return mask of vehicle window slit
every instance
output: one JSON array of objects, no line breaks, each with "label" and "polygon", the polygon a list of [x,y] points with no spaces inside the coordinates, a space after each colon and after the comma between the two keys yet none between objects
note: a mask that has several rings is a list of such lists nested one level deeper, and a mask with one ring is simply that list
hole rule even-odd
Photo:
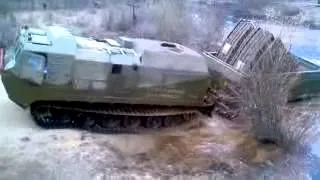
[{"label": "vehicle window slit", "polygon": [[113,64],[112,67],[112,74],[121,74],[122,69],[122,65],[117,64]]}]

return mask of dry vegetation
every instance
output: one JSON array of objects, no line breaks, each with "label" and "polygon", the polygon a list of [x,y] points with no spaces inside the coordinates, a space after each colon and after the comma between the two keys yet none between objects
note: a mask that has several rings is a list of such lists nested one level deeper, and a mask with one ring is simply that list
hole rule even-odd
[{"label": "dry vegetation", "polygon": [[10,7],[9,7],[4,3],[6,2],[0,2],[0,47],[5,47],[11,44],[12,44],[14,38],[16,26],[16,19],[14,15],[10,13]]},{"label": "dry vegetation", "polygon": [[[105,36],[111,34],[124,34],[137,37],[143,37],[177,42],[191,47],[197,49],[211,49],[222,37],[225,13],[224,11],[207,7],[197,10],[197,18],[190,12],[191,8],[186,5],[187,1],[181,0],[173,1],[164,0],[160,1],[147,1],[144,3],[135,3],[135,19],[133,16],[133,8],[124,1],[103,3],[102,8],[94,8],[93,4],[85,6],[81,11],[72,9],[68,10],[61,9],[57,10],[48,9],[43,11],[40,4],[35,3],[34,6],[39,8],[31,12],[19,11],[8,11],[3,17],[0,22],[3,28],[14,32],[16,25],[21,26],[27,24],[31,26],[42,26],[56,24],[62,25],[71,28],[76,29],[86,36]],[[7,41],[6,38],[11,39],[12,35],[10,34],[2,38],[1,41]],[[11,24],[15,21],[11,19],[16,19],[17,24]],[[67,2],[66,7],[70,6]],[[89,2],[82,2],[85,4]],[[7,9],[7,7],[2,8]]]},{"label": "dry vegetation", "polygon": [[276,45],[271,50],[267,50],[253,70],[248,73],[248,78],[244,79],[242,85],[242,95],[245,114],[252,120],[252,132],[254,136],[261,140],[267,140],[275,143],[290,153],[306,153],[309,141],[311,139],[320,134],[315,130],[317,123],[317,116],[306,109],[301,109],[289,108],[287,105],[288,98],[290,94],[290,88],[292,88],[295,83],[299,81],[299,76],[294,73],[288,73],[295,71],[297,64],[293,63],[287,56],[287,51],[282,46]]},{"label": "dry vegetation", "polygon": [[263,10],[263,8],[273,2],[275,0],[241,0],[241,4],[244,9],[257,10]]},{"label": "dry vegetation", "polygon": [[[285,152],[273,162],[271,166],[263,168],[255,179],[309,179],[307,171],[310,166],[310,144],[316,140],[319,135],[319,113],[309,110],[308,104],[298,107],[288,106],[288,99],[290,96],[290,89],[300,81],[301,76],[292,72],[296,71],[297,64],[289,59],[287,55],[288,51],[282,44],[277,43],[271,49],[267,49],[258,62],[248,74],[248,77],[243,78],[241,85],[241,95],[243,111],[252,123],[250,134],[262,143],[273,143]],[[318,163],[316,159],[314,162]]]},{"label": "dry vegetation", "polygon": [[188,22],[189,21],[190,23],[190,19],[187,19],[188,17],[186,8],[184,3],[183,0],[172,1],[170,0],[164,0],[159,3],[159,6],[157,14],[157,19],[158,23],[156,25],[156,32],[158,36],[158,38],[163,40],[170,41],[174,41],[180,43],[188,42],[189,32],[188,33],[189,28],[187,28]]}]

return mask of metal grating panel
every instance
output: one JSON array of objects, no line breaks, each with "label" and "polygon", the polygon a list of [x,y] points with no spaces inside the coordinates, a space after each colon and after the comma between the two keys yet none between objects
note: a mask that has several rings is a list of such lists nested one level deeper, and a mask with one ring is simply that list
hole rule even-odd
[{"label": "metal grating panel", "polygon": [[245,72],[250,69],[251,69],[254,61],[257,60],[259,54],[262,49],[263,51],[263,47],[265,47],[272,42],[274,38],[272,34],[268,32],[261,29],[259,29],[253,36],[245,45],[241,50],[240,54],[236,57],[237,59],[237,61],[241,61],[246,64],[244,65],[243,70]]},{"label": "metal grating panel", "polygon": [[239,56],[242,52],[244,48],[249,42],[252,38],[260,29],[261,28],[257,28],[257,29],[252,30],[243,40],[241,44],[240,44],[238,49],[232,54],[234,55],[229,58],[229,64],[233,65],[237,64],[238,58]]},{"label": "metal grating panel", "polygon": [[253,24],[250,21],[242,20],[236,26],[228,36],[225,41],[224,44],[218,54],[218,58],[225,62],[230,63],[231,60],[234,54],[238,49],[241,44],[245,38],[245,37],[249,35],[249,34],[254,28]]}]

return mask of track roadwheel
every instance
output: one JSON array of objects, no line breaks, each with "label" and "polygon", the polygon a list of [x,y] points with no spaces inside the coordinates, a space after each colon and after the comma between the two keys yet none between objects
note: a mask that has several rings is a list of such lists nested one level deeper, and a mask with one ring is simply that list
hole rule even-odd
[{"label": "track roadwheel", "polygon": [[160,117],[150,117],[147,119],[146,126],[148,128],[156,129],[161,128],[162,124],[162,118]]},{"label": "track roadwheel", "polygon": [[192,119],[196,116],[194,114],[190,113],[188,114],[183,115],[184,122],[185,121],[189,121],[194,120]]},{"label": "track roadwheel", "polygon": [[167,127],[173,127],[177,125],[178,125],[178,121],[177,117],[166,117],[164,120],[164,126]]},{"label": "track roadwheel", "polygon": [[124,128],[135,129],[137,129],[141,124],[141,119],[138,117],[125,117],[124,122],[123,121]]},{"label": "track roadwheel", "polygon": [[104,120],[103,119],[102,124],[104,128],[109,128],[113,129],[120,128],[121,126],[121,121],[122,120],[118,119],[113,118],[115,119],[110,119]]},{"label": "track roadwheel", "polygon": [[94,127],[95,123],[96,124],[95,120],[89,117],[86,117],[84,121],[84,127],[86,128],[90,128]]},{"label": "track roadwheel", "polygon": [[44,128],[51,128],[55,126],[53,119],[53,117],[52,113],[51,113],[49,108],[35,108],[37,109],[32,109],[32,115],[38,125]]},{"label": "track roadwheel", "polygon": [[70,116],[66,115],[62,115],[60,118],[61,123],[66,124],[64,125],[69,124],[74,124],[74,121],[72,121]]}]

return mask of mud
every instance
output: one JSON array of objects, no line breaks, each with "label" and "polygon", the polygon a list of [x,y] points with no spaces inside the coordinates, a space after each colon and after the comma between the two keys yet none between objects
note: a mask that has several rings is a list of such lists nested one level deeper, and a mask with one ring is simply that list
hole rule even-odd
[{"label": "mud", "polygon": [[183,136],[160,136],[156,138],[155,147],[144,155],[149,158],[144,162],[147,164],[151,161],[156,166],[171,172],[182,172],[190,174],[196,174],[200,172],[204,172],[211,173],[215,172],[230,176],[236,175],[242,169],[244,169],[249,166],[253,166],[265,163],[265,162],[274,160],[282,154],[281,150],[274,146],[266,146],[260,144],[247,134],[236,129],[232,129],[227,123],[221,121],[217,118],[206,127],[199,129],[189,131],[187,135]]}]

